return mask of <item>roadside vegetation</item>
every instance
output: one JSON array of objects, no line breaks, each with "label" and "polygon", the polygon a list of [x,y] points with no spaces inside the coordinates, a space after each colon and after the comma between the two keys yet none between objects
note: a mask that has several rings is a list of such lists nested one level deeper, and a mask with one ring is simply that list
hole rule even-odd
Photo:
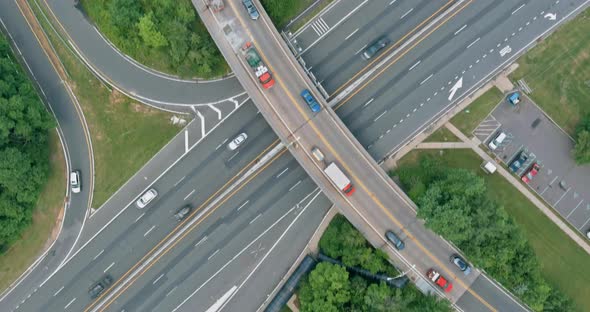
[{"label": "roadside vegetation", "polygon": [[[299,289],[299,299],[301,311],[305,312],[356,311],[403,311],[416,312],[420,311],[443,312],[451,311],[449,303],[434,296],[426,296],[419,292],[413,285],[409,284],[404,289],[396,289],[385,284],[373,282],[348,272],[344,267],[326,262],[320,262],[303,281]],[[397,271],[388,261],[385,253],[370,246],[363,236],[341,215],[337,215],[331,222],[320,240],[320,249],[325,255],[342,261],[345,265],[360,267],[374,273],[385,273],[393,277],[400,275]]]},{"label": "roadside vegetation", "polygon": [[574,158],[577,164],[581,165],[590,163],[590,113],[585,115],[576,128],[575,139]]},{"label": "roadside vegetation", "polygon": [[172,125],[170,121],[172,115],[136,102],[115,91],[108,90],[64,45],[49,25],[33,0],[29,0],[31,5],[70,77],[68,83],[72,88],[81,106],[90,131],[94,154],[95,176],[94,193],[92,207],[98,208],[134,174],[180,130],[180,126]]},{"label": "roadside vegetation", "polygon": [[144,65],[165,72],[185,77],[191,77],[210,78],[222,76],[229,72],[229,68],[205,27],[200,20],[190,0],[81,0],[82,7],[88,16],[95,22],[102,33],[122,51]]},{"label": "roadside vegetation", "polygon": [[[294,18],[313,3],[316,1],[314,0],[261,0],[261,3],[273,22],[275,26],[280,31]],[[325,2],[331,2],[330,0]]]},{"label": "roadside vegetation", "polygon": [[6,250],[0,254],[0,291],[7,289],[11,283],[15,281],[36,259],[49,245],[55,238],[59,229],[59,223],[63,213],[66,190],[66,172],[65,159],[62,147],[56,131],[50,131],[49,140],[49,152],[50,158],[48,178],[42,190],[32,213],[32,223],[22,233],[19,239],[15,242]]},{"label": "roadside vegetation", "polygon": [[590,36],[590,9],[586,9],[574,19],[562,26],[548,38],[537,44],[534,48],[518,59],[519,67],[511,76],[511,80],[516,81],[523,78],[532,90],[531,98],[559,125],[571,136],[575,136],[575,129],[583,116],[590,114],[590,106],[588,102],[590,98]]},{"label": "roadside vegetation", "polygon": [[48,179],[50,158],[49,139],[50,129],[55,128],[56,124],[53,118],[45,108],[30,80],[16,60],[4,35],[0,32],[0,254],[5,254],[13,243],[21,238],[24,231],[32,225],[34,209],[42,190]]},{"label": "roadside vegetation", "polygon": [[470,104],[467,108],[460,112],[451,119],[451,123],[467,136],[472,137],[475,129],[488,115],[497,104],[502,100],[503,96],[502,92],[496,87],[492,87],[492,88],[480,96]]},{"label": "roadside vegetation", "polygon": [[523,195],[498,174],[486,175],[480,167],[482,160],[472,150],[452,150],[439,151],[413,151],[400,160],[399,167],[395,172],[406,192],[418,205],[418,216],[426,220],[426,226],[451,241],[461,249],[475,266],[484,270],[536,311],[585,311],[590,309],[590,299],[587,295],[587,282],[590,278],[590,270],[587,265],[590,261],[590,257],[541,212]]}]

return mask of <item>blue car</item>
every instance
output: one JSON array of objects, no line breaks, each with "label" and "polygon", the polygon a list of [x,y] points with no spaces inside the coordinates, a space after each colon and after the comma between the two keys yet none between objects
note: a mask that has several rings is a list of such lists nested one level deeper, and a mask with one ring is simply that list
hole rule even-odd
[{"label": "blue car", "polygon": [[260,16],[258,11],[254,4],[251,0],[242,0],[242,2],[244,6],[248,12],[249,15],[252,20],[257,20],[259,17]]},{"label": "blue car", "polygon": [[301,93],[301,95],[302,97],[313,112],[318,112],[321,110],[321,106],[319,104],[315,99],[311,93],[308,89],[304,89]]},{"label": "blue car", "polygon": [[509,167],[512,172],[516,173],[528,159],[528,155],[524,152],[521,152],[517,158],[511,163],[510,167]]}]

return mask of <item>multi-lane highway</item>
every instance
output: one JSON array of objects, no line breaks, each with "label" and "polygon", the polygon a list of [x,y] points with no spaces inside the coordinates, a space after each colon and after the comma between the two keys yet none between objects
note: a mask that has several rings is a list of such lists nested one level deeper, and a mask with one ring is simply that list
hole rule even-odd
[{"label": "multi-lane highway", "polygon": [[[330,160],[335,160],[351,175],[359,190],[349,202],[332,190],[329,196],[348,216],[375,245],[383,245],[382,234],[385,229],[401,231],[408,244],[407,254],[395,255],[399,266],[417,265],[416,277],[421,276],[423,268],[432,265],[444,268],[457,282],[450,299],[465,311],[514,310],[523,309],[510,296],[483,275],[461,280],[445,260],[452,248],[424,228],[394,188],[382,189],[389,181],[375,167],[363,146],[375,160],[381,160],[455,103],[469,94],[543,34],[580,9],[587,1],[556,2],[548,1],[506,1],[501,4],[482,1],[454,1],[435,3],[404,1],[360,1],[350,10],[329,10],[322,16],[322,37],[301,55],[308,67],[331,94],[330,100],[344,124],[324,109],[320,114],[312,115],[297,94],[308,82],[267,19],[249,21],[239,1],[233,2],[214,21],[199,1],[194,1],[198,12],[215,27],[227,22],[242,39],[254,41],[276,74],[278,84],[266,93],[259,90],[240,64],[236,72],[257,103],[282,103],[275,108],[294,133],[287,141],[298,160],[314,170],[313,178],[323,188],[330,188],[329,181],[317,175],[320,169],[306,156],[312,144],[320,146]],[[257,307],[291,264],[329,205],[325,197],[319,197],[308,207],[306,203],[315,186],[291,158],[283,153],[202,221],[172,249],[139,274],[120,292],[111,292],[93,305],[129,310],[151,307],[205,310],[225,293],[233,296],[226,307]],[[25,311],[53,307],[57,310],[82,308],[91,302],[87,294],[88,287],[107,271],[117,279],[128,275],[167,233],[178,230],[170,215],[185,202],[201,204],[277,139],[250,103],[242,107],[165,175],[155,182],[160,198],[143,214],[131,205],[75,255],[64,267],[19,305],[20,298],[9,308]],[[49,1],[68,33],[86,23],[69,1]],[[372,63],[362,60],[356,52],[380,35],[388,36],[394,48],[385,52]],[[225,150],[224,141],[245,130],[251,136],[237,154]],[[305,211],[283,238],[290,241],[297,237],[297,248],[289,249],[287,243],[273,244],[295,216],[297,211]],[[90,54],[94,43],[78,39],[85,34],[80,30],[80,35],[70,37],[80,49]],[[257,224],[270,230],[248,249],[239,249],[263,233]],[[175,96],[188,94],[179,85],[187,82],[177,81]],[[120,77],[107,79],[112,83],[132,83]],[[254,258],[266,258],[265,263],[244,259],[248,253]],[[346,128],[350,129],[360,144],[350,137]],[[92,61],[93,66],[101,67],[104,61]],[[549,13],[558,15],[555,20],[544,17]],[[62,17],[62,12],[79,14]],[[366,179],[373,172],[378,179]],[[352,79],[362,79],[354,83],[345,84]],[[274,227],[269,226],[287,214]],[[275,251],[264,257],[273,245]],[[229,55],[235,64],[240,59]],[[240,287],[244,282],[255,287]],[[188,268],[195,271],[190,275],[185,273]],[[302,31],[299,42],[305,44]],[[266,117],[274,113],[262,110]],[[157,301],[139,299],[149,297]]]},{"label": "multi-lane highway", "polygon": [[[36,261],[12,285],[1,294],[0,299],[1,304],[15,305],[38,288],[40,282],[61,264],[70,256],[83,228],[90,206],[94,173],[92,160],[91,147],[88,131],[79,106],[75,99],[62,83],[61,79],[26,22],[15,1],[2,1],[0,5],[0,16],[1,30],[12,42],[14,54],[25,63],[25,69],[41,92],[41,98],[56,119],[58,124],[57,130],[63,146],[68,169],[80,170],[82,174],[81,179],[82,188],[80,193],[72,194],[69,189],[65,195],[66,203],[59,233],[55,240],[47,250],[36,259],[30,259]],[[63,180],[64,185],[68,182]]]}]

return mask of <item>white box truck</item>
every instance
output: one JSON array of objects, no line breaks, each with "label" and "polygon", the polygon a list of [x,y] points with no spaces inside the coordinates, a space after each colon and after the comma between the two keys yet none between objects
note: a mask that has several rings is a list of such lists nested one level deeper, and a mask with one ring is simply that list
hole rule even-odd
[{"label": "white box truck", "polygon": [[346,196],[350,196],[354,193],[355,189],[351,182],[347,177],[335,163],[331,163],[323,170],[333,183],[342,191],[343,191]]}]

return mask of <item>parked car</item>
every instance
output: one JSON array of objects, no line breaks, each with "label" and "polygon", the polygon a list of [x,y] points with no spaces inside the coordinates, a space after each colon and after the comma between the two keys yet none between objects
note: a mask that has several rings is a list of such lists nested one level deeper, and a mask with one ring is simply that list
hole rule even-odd
[{"label": "parked car", "polygon": [[152,188],[145,192],[136,202],[137,207],[140,209],[141,209],[148,205],[158,194],[156,190]]},{"label": "parked car", "polygon": [[188,205],[186,205],[178,210],[175,214],[174,216],[177,221],[181,221],[182,220],[190,213],[191,209],[192,208]]},{"label": "parked car", "polygon": [[528,155],[523,151],[521,151],[514,161],[510,164],[510,167],[509,167],[512,172],[516,173],[527,160],[528,159]]},{"label": "parked car", "polygon": [[79,193],[81,190],[80,170],[75,170],[70,173],[70,181],[71,189],[73,193]]},{"label": "parked car", "polygon": [[103,278],[91,286],[88,292],[89,292],[90,297],[93,299],[97,298],[102,292],[112,284],[113,280],[111,276],[107,274],[107,275],[103,276]]},{"label": "parked car", "polygon": [[367,60],[371,59],[374,56],[381,50],[386,47],[389,43],[389,39],[382,37],[377,40],[369,45],[364,51],[362,55]]},{"label": "parked car", "polygon": [[402,250],[405,248],[405,244],[404,243],[396,234],[391,231],[387,231],[386,233],[386,237],[394,246],[397,250]]},{"label": "parked car", "polygon": [[256,20],[260,17],[259,13],[253,2],[250,0],[242,0],[242,2],[248,13],[251,19]]},{"label": "parked car", "polygon": [[230,150],[236,150],[248,137],[246,133],[241,133],[228,144],[229,151]]},{"label": "parked car", "polygon": [[506,133],[502,132],[501,132],[491,141],[490,142],[488,145],[491,150],[495,150],[506,138],[507,137]]},{"label": "parked car", "polygon": [[453,254],[450,259],[451,262],[457,266],[460,270],[464,272],[465,275],[467,275],[471,272],[471,268],[467,261],[457,254]]},{"label": "parked car", "polygon": [[521,179],[523,182],[528,184],[538,173],[539,169],[540,171],[540,166],[536,163],[534,163],[527,173],[524,175],[523,175]]},{"label": "parked car", "polygon": [[453,286],[451,282],[449,281],[438,272],[432,268],[428,270],[426,275],[430,281],[431,281],[446,292],[450,292],[452,290]]},{"label": "parked car", "polygon": [[304,89],[301,93],[302,98],[303,98],[309,107],[312,111],[313,112],[318,112],[321,110],[321,106],[319,104],[308,89]]},{"label": "parked car", "polygon": [[590,239],[590,229],[586,232],[586,236]]}]

